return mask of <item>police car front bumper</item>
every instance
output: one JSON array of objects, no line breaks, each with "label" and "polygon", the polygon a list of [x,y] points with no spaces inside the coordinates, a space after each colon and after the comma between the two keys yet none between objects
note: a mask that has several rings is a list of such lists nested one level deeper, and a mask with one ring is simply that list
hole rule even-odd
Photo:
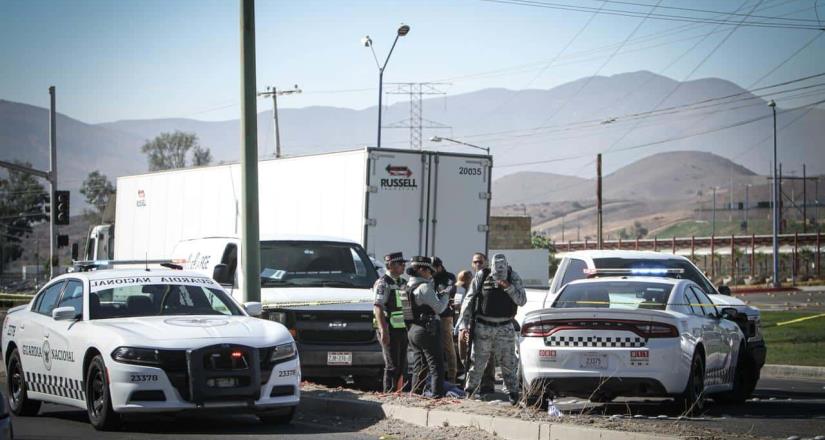
[{"label": "police car front bumper", "polygon": [[204,410],[221,408],[253,413],[283,407],[295,406],[299,404],[301,374],[299,356],[275,362],[270,370],[262,369],[258,364],[252,365],[246,378],[241,374],[233,376],[228,373],[222,378],[220,371],[203,375],[190,366],[186,371],[172,371],[168,368],[155,367],[127,364],[113,361],[107,363],[110,386],[110,393],[113,409],[119,413],[173,412],[191,410]]},{"label": "police car front bumper", "polygon": [[304,376],[311,377],[337,377],[349,375],[361,376],[368,375],[374,375],[383,370],[384,364],[383,351],[378,341],[361,345],[302,344],[298,342],[298,350],[301,355],[301,370]]}]

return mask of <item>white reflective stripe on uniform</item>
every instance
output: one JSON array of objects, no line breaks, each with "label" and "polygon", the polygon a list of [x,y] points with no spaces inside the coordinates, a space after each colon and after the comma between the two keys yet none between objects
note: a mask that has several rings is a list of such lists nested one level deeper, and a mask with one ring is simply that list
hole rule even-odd
[{"label": "white reflective stripe on uniform", "polygon": [[31,391],[74,399],[84,401],[85,397],[83,382],[78,380],[64,377],[37,373],[33,373],[25,372],[27,386]]}]

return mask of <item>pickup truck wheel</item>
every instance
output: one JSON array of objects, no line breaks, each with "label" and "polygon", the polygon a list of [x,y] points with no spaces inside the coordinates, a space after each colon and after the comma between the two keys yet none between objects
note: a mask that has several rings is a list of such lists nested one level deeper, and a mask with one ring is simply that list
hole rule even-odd
[{"label": "pickup truck wheel", "polygon": [[99,354],[93,358],[86,373],[86,400],[88,416],[93,427],[98,430],[114,430],[118,428],[120,424],[120,419],[117,413],[112,408],[108,376],[103,359]]},{"label": "pickup truck wheel", "polygon": [[283,425],[291,423],[291,422],[297,408],[293,406],[289,408],[288,412],[277,411],[258,413],[257,416],[263,423],[270,425]]},{"label": "pickup truck wheel", "polygon": [[[749,397],[753,390],[753,388],[749,386],[753,375],[753,363],[749,361],[743,345],[739,350],[738,358],[735,367],[733,382],[733,388],[729,391],[714,396],[714,400],[724,403],[743,403]],[[753,386],[756,386],[754,381]]]},{"label": "pickup truck wheel", "polygon": [[36,400],[29,399],[27,393],[28,388],[19,354],[16,348],[12,350],[7,367],[7,390],[9,397],[9,405],[12,413],[18,416],[33,416],[37,415],[41,406],[41,402]]},{"label": "pickup truck wheel", "polygon": [[683,410],[685,415],[692,415],[699,414],[705,409],[704,398],[705,363],[702,357],[699,353],[695,353],[691,365],[688,382],[684,391],[677,401]]}]

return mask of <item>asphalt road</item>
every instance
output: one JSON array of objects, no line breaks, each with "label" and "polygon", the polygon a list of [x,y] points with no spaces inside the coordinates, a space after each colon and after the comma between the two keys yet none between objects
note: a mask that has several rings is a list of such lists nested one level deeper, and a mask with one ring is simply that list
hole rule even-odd
[{"label": "asphalt road", "polygon": [[[805,438],[810,438],[821,435],[825,437],[825,381],[766,378],[762,378],[759,383],[752,399],[741,405],[736,405],[709,403],[707,410],[703,415],[694,418],[681,420],[680,423],[687,423],[714,429],[721,429],[733,435],[740,433],[783,439],[796,435]],[[609,404],[592,404],[569,398],[561,398],[556,403],[559,409],[566,413],[584,411],[590,414],[608,417],[618,415],[625,417],[634,416],[640,419],[658,419],[665,416],[670,419],[677,420],[673,415],[680,413],[669,401],[658,399],[617,399]]]},{"label": "asphalt road", "polygon": [[16,439],[154,439],[158,438],[181,439],[203,439],[268,438],[273,435],[277,435],[279,439],[339,439],[352,440],[373,439],[374,436],[358,432],[347,431],[335,427],[333,421],[328,418],[322,422],[320,417],[297,416],[292,424],[284,426],[271,426],[263,424],[253,416],[203,416],[167,417],[147,416],[127,422],[119,432],[101,432],[94,430],[89,423],[85,412],[74,408],[58,405],[44,405],[39,416],[33,417],[13,417],[13,427]]}]

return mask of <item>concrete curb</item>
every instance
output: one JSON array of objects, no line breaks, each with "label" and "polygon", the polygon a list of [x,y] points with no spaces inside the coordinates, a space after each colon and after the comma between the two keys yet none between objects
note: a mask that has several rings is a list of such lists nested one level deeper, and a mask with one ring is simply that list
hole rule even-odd
[{"label": "concrete curb", "polygon": [[445,426],[467,426],[477,428],[507,440],[676,440],[682,437],[601,429],[568,424],[528,421],[507,417],[499,417],[442,410],[421,408],[365,401],[358,401],[302,395],[300,405],[301,410],[361,418],[392,418],[422,427],[437,428]]},{"label": "concrete curb", "polygon": [[814,379],[825,379],[825,367],[804,366],[767,364],[762,367],[761,374],[763,376],[785,378]]}]

